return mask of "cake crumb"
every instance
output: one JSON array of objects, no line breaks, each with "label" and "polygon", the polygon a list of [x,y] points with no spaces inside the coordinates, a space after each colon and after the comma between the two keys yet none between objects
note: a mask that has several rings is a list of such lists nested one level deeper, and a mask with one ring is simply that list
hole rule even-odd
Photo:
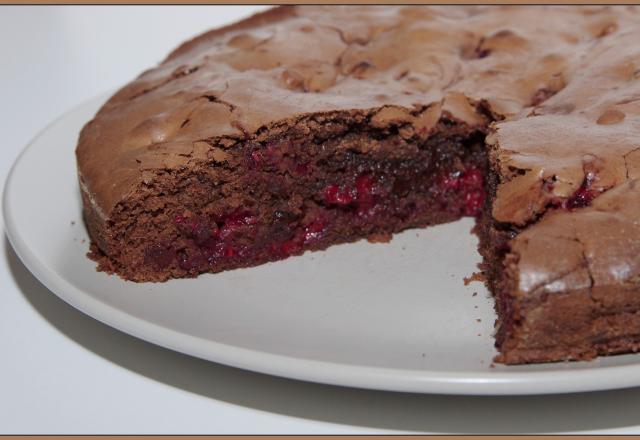
[{"label": "cake crumb", "polygon": [[72,220],[70,223],[72,227],[73,226],[77,223],[76,222]]},{"label": "cake crumb", "polygon": [[391,241],[392,239],[392,234],[386,233],[376,233],[372,234],[367,237],[367,241],[371,243],[387,243]]},{"label": "cake crumb", "polygon": [[476,322],[481,322],[481,320],[482,319],[478,318],[477,317]]},{"label": "cake crumb", "polygon": [[487,280],[482,272],[474,272],[473,274],[468,277],[464,277],[463,279],[465,286],[470,284],[472,282],[476,281],[480,282],[484,282]]},{"label": "cake crumb", "polygon": [[475,304],[474,309],[478,309],[478,306],[476,305]]},{"label": "cake crumb", "polygon": [[496,365],[493,363],[492,363],[488,366],[491,368],[496,368]]},{"label": "cake crumb", "polygon": [[478,292],[473,292],[472,296],[474,297],[477,296]]}]

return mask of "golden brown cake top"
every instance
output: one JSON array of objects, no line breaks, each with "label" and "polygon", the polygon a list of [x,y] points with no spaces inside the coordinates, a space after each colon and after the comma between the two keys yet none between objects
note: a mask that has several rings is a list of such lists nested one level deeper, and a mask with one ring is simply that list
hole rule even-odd
[{"label": "golden brown cake top", "polygon": [[[522,292],[555,288],[564,282],[583,285],[633,279],[640,271],[636,248],[640,242],[638,191],[635,180],[640,173],[640,14],[635,7],[484,6],[400,7],[374,6],[280,7],[223,29],[211,31],[182,45],[157,67],[146,72],[113,96],[82,132],[77,152],[82,185],[104,217],[144,178],[145,172],[182,166],[215,153],[213,145],[224,147],[226,140],[252,139],[274,126],[314,113],[345,111],[369,112],[373,124],[387,125],[400,121],[417,123],[427,135],[443,111],[471,125],[483,123],[474,104],[483,101],[500,121],[488,139],[503,176],[492,213],[497,221],[523,226],[536,222],[513,242],[516,253],[528,249],[519,265],[529,268],[519,282]],[[617,242],[611,227],[624,231],[626,249],[602,250],[602,245]],[[571,198],[581,191],[595,199],[590,207],[581,207]],[[541,256],[551,245],[556,253],[555,260]]]}]

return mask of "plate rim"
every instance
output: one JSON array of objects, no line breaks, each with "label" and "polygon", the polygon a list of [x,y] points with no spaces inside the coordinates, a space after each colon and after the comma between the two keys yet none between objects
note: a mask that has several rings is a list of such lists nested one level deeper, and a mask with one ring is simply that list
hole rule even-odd
[{"label": "plate rim", "polygon": [[61,299],[85,314],[107,325],[137,338],[168,349],[206,360],[259,373],[316,383],[385,391],[461,395],[534,395],[609,390],[640,386],[640,361],[636,364],[605,366],[575,370],[557,371],[489,371],[471,374],[463,372],[401,369],[346,364],[301,358],[234,346],[187,334],[139,318],[90,296],[51,269],[29,248],[21,237],[20,229],[13,218],[11,196],[15,190],[15,176],[21,171],[27,152],[37,147],[38,143],[55,126],[62,123],[86,106],[96,103],[110,94],[105,93],[84,101],[59,116],[41,130],[22,150],[15,159],[6,177],[2,199],[3,217],[6,235],[17,256],[30,272],[49,290]]}]

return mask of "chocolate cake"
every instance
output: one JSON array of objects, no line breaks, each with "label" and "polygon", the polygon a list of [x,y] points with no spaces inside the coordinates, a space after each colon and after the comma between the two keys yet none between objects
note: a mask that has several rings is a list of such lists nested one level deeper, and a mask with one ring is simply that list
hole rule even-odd
[{"label": "chocolate cake", "polygon": [[82,130],[76,155],[85,217],[98,267],[132,281],[159,281],[256,265],[363,238],[382,241],[401,230],[453,221],[463,216],[476,216],[485,278],[496,302],[498,361],[509,364],[588,359],[601,355],[634,351],[640,348],[640,23],[636,7],[449,6],[439,7],[279,7],[224,28],[210,31],[176,48],[166,60],[117,92]]}]

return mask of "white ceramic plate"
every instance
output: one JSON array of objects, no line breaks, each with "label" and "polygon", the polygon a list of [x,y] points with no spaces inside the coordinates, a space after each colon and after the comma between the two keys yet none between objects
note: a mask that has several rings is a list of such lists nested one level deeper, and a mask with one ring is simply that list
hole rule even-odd
[{"label": "white ceramic plate", "polygon": [[95,271],[95,264],[85,257],[89,245],[81,217],[81,205],[76,177],[74,149],[80,128],[97,110],[105,98],[95,98],[52,123],[25,149],[9,175],[3,199],[5,222],[9,239],[23,262],[43,284],[68,303],[100,321],[152,343],[209,360],[264,373],[323,383],[385,390],[457,394],[536,394],[609,389],[640,385],[640,355],[619,356],[588,362],[512,367],[491,364],[494,352],[492,333],[494,317],[491,298],[480,283],[463,284],[463,278],[473,273],[479,260],[476,237],[469,232],[474,222],[469,219],[424,230],[410,230],[398,235],[388,244],[371,244],[364,241],[253,268],[158,284],[136,284]]}]

